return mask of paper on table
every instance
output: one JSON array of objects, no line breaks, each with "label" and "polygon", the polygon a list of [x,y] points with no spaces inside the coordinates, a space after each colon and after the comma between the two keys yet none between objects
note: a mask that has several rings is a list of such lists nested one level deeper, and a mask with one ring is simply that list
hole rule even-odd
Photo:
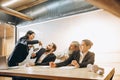
[{"label": "paper on table", "polygon": [[46,68],[50,68],[50,66],[41,66],[39,67]]},{"label": "paper on table", "polygon": [[73,66],[62,66],[64,67],[59,67],[59,69],[75,69],[75,67]]},{"label": "paper on table", "polygon": [[12,67],[8,67],[8,69],[18,69],[20,67],[18,66],[14,66]]}]

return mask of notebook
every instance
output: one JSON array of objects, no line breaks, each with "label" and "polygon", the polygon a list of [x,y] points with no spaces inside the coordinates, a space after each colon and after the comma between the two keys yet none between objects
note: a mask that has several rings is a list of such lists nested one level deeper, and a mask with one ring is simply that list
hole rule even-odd
[{"label": "notebook", "polygon": [[9,67],[8,66],[6,56],[0,56],[0,70],[9,69],[14,69],[19,68],[19,66]]}]

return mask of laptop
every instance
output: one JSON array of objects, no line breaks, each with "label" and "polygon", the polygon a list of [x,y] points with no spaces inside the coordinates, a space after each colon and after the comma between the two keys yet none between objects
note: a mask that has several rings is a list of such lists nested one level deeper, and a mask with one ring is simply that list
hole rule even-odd
[{"label": "laptop", "polygon": [[19,68],[19,66],[9,67],[8,66],[7,60],[6,56],[0,56],[0,70],[10,69],[14,69]]},{"label": "laptop", "polygon": [[6,56],[0,56],[0,69],[8,69],[7,61]]}]

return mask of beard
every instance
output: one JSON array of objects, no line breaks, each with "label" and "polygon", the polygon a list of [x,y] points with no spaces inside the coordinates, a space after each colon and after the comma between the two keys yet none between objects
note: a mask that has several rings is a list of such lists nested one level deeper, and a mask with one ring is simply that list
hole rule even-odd
[{"label": "beard", "polygon": [[50,52],[51,50],[50,49],[46,49],[46,52]]},{"label": "beard", "polygon": [[73,53],[72,49],[71,51],[70,49],[68,52],[69,55]]}]

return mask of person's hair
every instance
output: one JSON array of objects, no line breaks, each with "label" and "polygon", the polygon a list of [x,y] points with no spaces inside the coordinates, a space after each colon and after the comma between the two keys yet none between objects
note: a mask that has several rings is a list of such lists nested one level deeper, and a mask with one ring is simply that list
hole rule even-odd
[{"label": "person's hair", "polygon": [[53,52],[56,51],[57,47],[55,43],[52,43],[53,45],[52,49],[53,48],[54,49]]},{"label": "person's hair", "polygon": [[81,46],[80,45],[78,41],[72,41],[73,44],[77,47]]},{"label": "person's hair", "polygon": [[93,47],[93,42],[91,40],[85,39],[83,40],[81,40],[85,42],[86,46],[90,46],[90,49],[92,45]]},{"label": "person's hair", "polygon": [[24,37],[26,37],[28,39],[30,37],[28,36],[36,33],[31,30],[30,30],[28,31],[27,32]]},{"label": "person's hair", "polygon": [[[76,50],[79,50],[79,47],[80,45],[78,41],[72,41],[71,43],[75,45]],[[70,51],[70,46],[69,49]]]}]

